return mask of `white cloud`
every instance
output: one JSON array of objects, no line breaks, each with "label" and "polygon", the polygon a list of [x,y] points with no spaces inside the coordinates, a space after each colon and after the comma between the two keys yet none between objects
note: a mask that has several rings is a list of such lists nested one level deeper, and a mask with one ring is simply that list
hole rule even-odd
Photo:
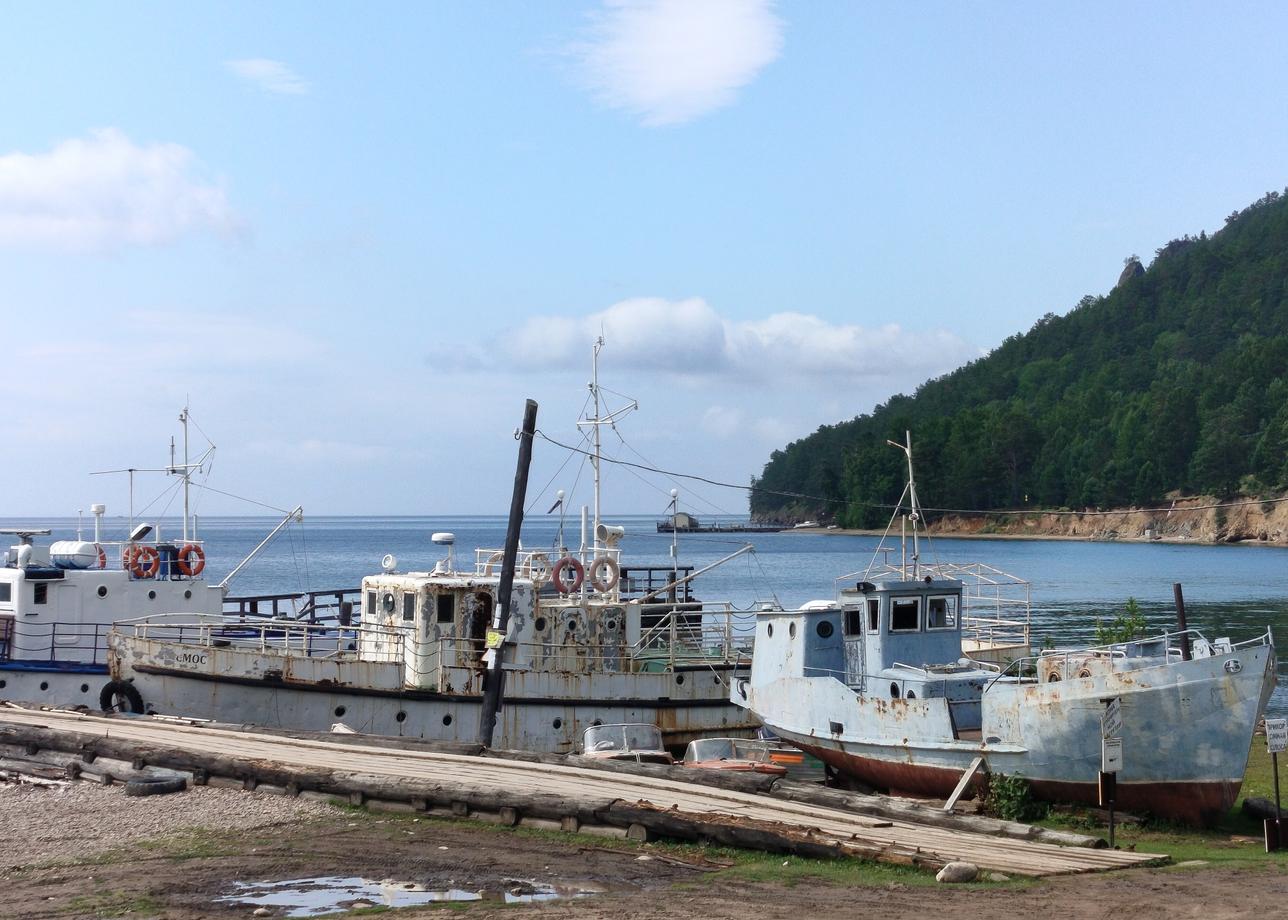
[{"label": "white cloud", "polygon": [[742,380],[778,379],[783,377],[870,378],[889,377],[914,382],[949,370],[981,355],[980,350],[946,330],[908,331],[896,323],[870,328],[854,324],[834,324],[815,315],[796,312],[776,313],[762,319],[732,320],[721,316],[701,297],[674,301],[657,298],[635,298],[616,303],[604,311],[580,317],[535,317],[503,337],[502,344],[512,364],[532,369],[576,368],[585,365],[591,342],[602,333],[614,346],[620,363],[636,368],[701,377],[729,375]]},{"label": "white cloud", "polygon": [[225,67],[238,77],[254,85],[264,92],[282,95],[300,95],[307,94],[310,88],[309,83],[302,78],[282,62],[263,58],[229,60],[225,62]]},{"label": "white cloud", "polygon": [[0,246],[78,250],[109,250],[125,245],[153,245],[171,242],[185,233],[206,229],[229,234],[239,226],[222,187],[195,178],[196,158],[190,149],[170,142],[138,147],[118,129],[107,128],[92,131],[87,137],[62,141],[46,154],[11,153],[0,157]]},{"label": "white cloud", "polygon": [[687,122],[732,103],[738,91],[781,54],[783,25],[767,0],[605,0],[603,9],[592,15],[587,38],[570,49],[580,66],[583,79],[601,103],[637,115],[646,126],[657,126]]}]

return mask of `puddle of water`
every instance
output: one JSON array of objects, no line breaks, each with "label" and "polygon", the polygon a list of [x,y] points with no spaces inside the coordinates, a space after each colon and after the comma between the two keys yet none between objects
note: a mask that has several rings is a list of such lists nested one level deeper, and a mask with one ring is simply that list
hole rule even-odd
[{"label": "puddle of water", "polygon": [[358,877],[327,876],[276,881],[234,882],[233,893],[213,900],[258,906],[287,908],[283,916],[295,918],[310,917],[349,910],[359,906],[406,907],[446,901],[458,902],[492,900],[509,904],[542,902],[571,897],[579,897],[594,893],[591,889],[549,885],[514,879],[504,879],[505,887],[497,890],[468,891],[461,889],[430,890],[416,883],[390,880],[376,881]]}]

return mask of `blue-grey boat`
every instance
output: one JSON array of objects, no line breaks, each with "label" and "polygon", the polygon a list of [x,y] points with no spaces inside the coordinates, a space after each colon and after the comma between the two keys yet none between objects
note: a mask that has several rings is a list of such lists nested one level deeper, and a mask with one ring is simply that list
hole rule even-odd
[{"label": "blue-grey boat", "polygon": [[[1008,664],[992,664],[967,657],[972,628],[963,615],[963,581],[936,567],[923,565],[915,548],[902,564],[869,571],[839,586],[833,601],[813,602],[798,610],[758,613],[751,677],[735,684],[731,696],[772,730],[841,773],[870,786],[899,793],[943,798],[983,786],[989,773],[1024,777],[1037,797],[1055,801],[1096,803],[1107,735],[1121,739],[1121,766],[1117,771],[1117,806],[1193,823],[1210,824],[1234,805],[1245,773],[1252,736],[1275,684],[1275,655],[1271,631],[1242,642],[1208,641],[1194,629],[1097,647],[1020,655]],[[910,462],[909,491],[914,526],[918,517]]]}]

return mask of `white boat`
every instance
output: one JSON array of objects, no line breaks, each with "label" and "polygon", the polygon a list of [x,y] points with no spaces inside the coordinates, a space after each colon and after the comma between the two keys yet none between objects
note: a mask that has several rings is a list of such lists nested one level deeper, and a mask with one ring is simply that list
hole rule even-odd
[{"label": "white boat", "polygon": [[[159,612],[181,610],[204,616],[219,616],[230,579],[214,585],[205,578],[205,547],[188,512],[190,476],[209,459],[209,451],[193,462],[174,458],[173,447],[169,466],[157,471],[184,478],[184,519],[176,534],[162,534],[160,525],[135,522],[132,508],[126,531],[113,541],[104,537],[105,504],[93,504],[93,539],[85,539],[79,526],[75,538],[37,543],[37,538],[53,536],[50,528],[0,530],[17,539],[0,561],[0,699],[64,705],[83,705],[144,711],[136,690],[124,684],[107,684],[107,637],[113,622]],[[181,413],[187,443],[188,410]],[[137,470],[127,470],[132,479]]]},{"label": "white boat", "polygon": [[[977,661],[966,655],[963,594],[960,572],[922,564],[915,548],[899,565],[874,568],[843,581],[832,601],[813,602],[797,610],[758,613],[751,679],[735,685],[734,698],[781,737],[820,759],[838,773],[891,792],[946,798],[957,791],[982,788],[989,773],[1023,777],[1038,798],[1096,804],[1102,767],[1116,770],[1117,806],[1195,823],[1209,823],[1223,816],[1235,802],[1245,771],[1253,733],[1275,683],[1275,656],[1271,632],[1240,642],[1208,641],[1193,630],[1081,649],[1018,655],[1006,665]],[[914,534],[918,517],[909,446],[909,491]]]},{"label": "white boat", "polygon": [[[363,578],[360,625],[337,627],[278,620],[232,624],[212,617],[154,616],[120,624],[110,638],[112,679],[133,685],[147,707],[158,712],[295,729],[326,730],[338,720],[358,732],[463,741],[476,740],[489,655],[488,634],[499,602],[501,550],[478,549],[472,562],[458,568],[452,534],[438,534],[447,556],[416,571],[397,571],[397,560],[387,556],[384,571]],[[596,370],[593,415],[581,422],[594,433],[595,505],[593,519],[584,508],[579,548],[565,550],[562,533],[551,551],[520,551],[503,647],[504,701],[492,742],[501,748],[572,752],[586,728],[606,723],[658,724],[667,744],[681,748],[697,736],[754,731],[756,720],[729,700],[729,684],[748,673],[751,616],[723,603],[700,603],[690,592],[691,579],[703,573],[671,567],[649,569],[642,584],[621,554],[622,529],[603,522],[599,508],[599,428],[621,414],[601,412]]]}]

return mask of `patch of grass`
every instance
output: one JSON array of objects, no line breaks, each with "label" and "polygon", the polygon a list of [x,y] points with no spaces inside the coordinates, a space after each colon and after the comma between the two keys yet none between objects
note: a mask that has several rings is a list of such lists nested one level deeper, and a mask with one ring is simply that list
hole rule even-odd
[{"label": "patch of grass", "polygon": [[117,890],[80,896],[72,899],[67,911],[77,916],[90,916],[98,918],[117,918],[129,915],[159,915],[162,911],[162,904],[149,896]]},{"label": "patch of grass", "polygon": [[[1204,860],[1213,866],[1288,869],[1288,849],[1267,855],[1262,842],[1263,827],[1260,821],[1246,817],[1237,805],[1214,828],[1200,829],[1165,821],[1152,820],[1140,827],[1118,827],[1114,842],[1121,848],[1134,847],[1137,851],[1168,854],[1174,862]],[[1263,737],[1253,739],[1240,800],[1251,795],[1273,799],[1273,776],[1271,760]],[[1056,815],[1040,823],[1049,826],[1077,828],[1107,838],[1108,826],[1088,811]],[[1281,765],[1281,786],[1288,771],[1287,762]]]}]

